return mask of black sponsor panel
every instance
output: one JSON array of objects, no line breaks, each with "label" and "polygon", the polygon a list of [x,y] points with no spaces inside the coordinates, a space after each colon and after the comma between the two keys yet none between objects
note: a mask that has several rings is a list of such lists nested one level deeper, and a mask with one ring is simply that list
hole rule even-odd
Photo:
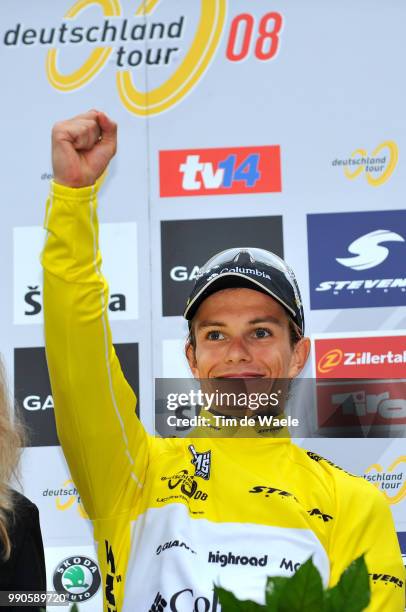
[{"label": "black sponsor panel", "polygon": [[56,429],[53,408],[53,403],[45,354],[45,350],[42,346],[33,348],[17,348],[14,352],[14,394],[24,421],[28,429],[28,446],[51,446],[59,444]]},{"label": "black sponsor panel", "polygon": [[137,405],[136,412],[138,416],[140,409],[139,386],[139,358],[138,343],[120,343],[114,345],[123,372],[126,379],[132,388],[137,398]]},{"label": "black sponsor panel", "polygon": [[211,257],[222,250],[234,247],[253,247],[267,249],[283,257],[283,239],[282,216],[256,217],[161,221],[161,236],[163,316],[182,316],[186,302],[194,283],[198,269]]},{"label": "black sponsor panel", "polygon": [[[24,422],[27,427],[29,435],[28,446],[54,446],[59,445],[55,422],[53,407],[54,407],[45,354],[45,350],[42,346],[32,348],[17,348],[14,352],[14,395]],[[139,366],[138,343],[121,343],[114,345],[125,377],[139,399]],[[137,406],[137,414],[139,414],[139,400]]]}]

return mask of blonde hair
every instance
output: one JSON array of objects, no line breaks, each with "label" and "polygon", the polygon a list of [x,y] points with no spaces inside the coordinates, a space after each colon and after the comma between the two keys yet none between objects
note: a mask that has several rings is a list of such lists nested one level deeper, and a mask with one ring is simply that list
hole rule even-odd
[{"label": "blonde hair", "polygon": [[9,559],[11,552],[11,544],[9,536],[9,526],[8,522],[13,509],[13,494],[10,484],[12,478],[18,478],[19,474],[19,460],[25,440],[25,432],[22,423],[12,414],[10,398],[4,366],[0,356],[0,545],[2,549],[0,556],[5,560]]}]

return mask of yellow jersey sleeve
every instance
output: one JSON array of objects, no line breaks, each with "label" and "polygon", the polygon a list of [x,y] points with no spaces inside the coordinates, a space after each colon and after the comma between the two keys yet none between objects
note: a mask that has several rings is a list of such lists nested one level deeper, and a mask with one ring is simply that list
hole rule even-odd
[{"label": "yellow jersey sleeve", "polygon": [[366,608],[366,612],[403,612],[405,604],[405,570],[390,508],[382,493],[370,484],[359,478],[343,478],[338,477],[336,481],[337,503],[337,520],[331,535],[331,544],[329,555],[331,562],[330,584],[334,585],[353,560],[364,554],[370,578],[371,596],[371,604]]},{"label": "yellow jersey sleeve", "polygon": [[148,462],[151,439],[136,416],[136,397],[124,377],[114,349],[107,315],[108,285],[101,272],[101,255],[99,251],[96,186],[74,189],[52,183],[46,210],[45,227],[48,233],[42,256],[44,272],[44,306],[46,353],[54,403],[58,435],[74,481],[81,495],[86,511],[91,519],[107,518],[130,510],[142,489]]}]

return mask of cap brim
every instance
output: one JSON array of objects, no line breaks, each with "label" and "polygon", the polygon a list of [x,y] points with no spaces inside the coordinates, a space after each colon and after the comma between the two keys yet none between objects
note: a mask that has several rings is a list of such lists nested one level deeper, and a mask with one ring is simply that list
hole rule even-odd
[{"label": "cap brim", "polygon": [[183,314],[187,320],[191,320],[194,316],[201,303],[210,295],[222,289],[231,288],[238,288],[238,287],[254,289],[272,297],[286,309],[289,315],[296,319],[296,312],[282,299],[259,281],[255,279],[246,276],[237,272],[226,272],[216,276],[205,284],[190,301],[187,305]]}]

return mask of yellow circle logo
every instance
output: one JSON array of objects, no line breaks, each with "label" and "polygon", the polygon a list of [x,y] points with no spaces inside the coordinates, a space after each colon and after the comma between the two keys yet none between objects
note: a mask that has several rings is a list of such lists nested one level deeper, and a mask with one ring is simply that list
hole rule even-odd
[{"label": "yellow circle logo", "polygon": [[[397,467],[406,462],[406,455],[398,457],[385,471],[381,464],[372,464],[365,472],[366,475],[373,471],[376,471],[376,479],[372,482],[376,487],[381,489],[385,497],[390,504],[396,504],[403,500],[406,495],[406,479],[403,473],[396,474],[395,471]],[[395,491],[395,495],[388,493],[388,489]]]},{"label": "yellow circle logo", "polygon": [[[199,81],[205,72],[219,45],[225,20],[227,0],[201,0],[201,11],[199,23],[192,43],[181,64],[164,83],[152,90],[143,92],[134,85],[131,70],[117,70],[116,83],[120,100],[129,112],[142,116],[161,113],[183,99]],[[67,92],[82,88],[103,69],[113,50],[111,47],[96,47],[79,68],[69,74],[63,74],[58,67],[58,49],[53,49],[48,52],[46,65],[47,77],[51,85],[60,91]],[[121,17],[121,6],[119,0],[79,0],[66,14],[64,19],[74,19],[85,9],[91,6],[100,6],[105,17]],[[150,15],[161,0],[148,0],[142,2],[135,14],[137,16]]]},{"label": "yellow circle logo", "polygon": [[[53,87],[61,91],[71,91],[80,88],[97,75],[104,66],[112,51],[112,47],[97,47],[88,57],[81,67],[69,74],[62,74],[57,67],[58,59],[58,53],[56,49],[48,51],[46,67],[48,80]],[[78,15],[86,8],[92,5],[100,5],[105,16],[119,16],[121,12],[121,8],[118,0],[80,0],[65,14],[65,19],[73,19]]]},{"label": "yellow circle logo", "polygon": [[[376,187],[386,182],[392,174],[398,162],[398,149],[397,144],[393,141],[388,140],[377,146],[373,151],[370,158],[366,150],[361,148],[357,149],[351,154],[350,159],[356,161],[356,170],[350,170],[346,167],[344,171],[345,176],[351,180],[356,179],[361,173],[365,171],[367,180],[369,184]],[[379,156],[386,150],[389,157],[387,162],[385,154],[383,158]]]},{"label": "yellow circle logo", "polygon": [[[88,518],[86,511],[85,511],[81,502],[75,494],[68,492],[67,499],[66,501],[62,501],[61,496],[57,496],[55,502],[57,510],[61,511],[65,511],[69,509],[77,503],[77,510],[79,514],[82,518]],[[75,487],[74,483],[72,479],[68,479],[63,483],[62,487]]]}]

